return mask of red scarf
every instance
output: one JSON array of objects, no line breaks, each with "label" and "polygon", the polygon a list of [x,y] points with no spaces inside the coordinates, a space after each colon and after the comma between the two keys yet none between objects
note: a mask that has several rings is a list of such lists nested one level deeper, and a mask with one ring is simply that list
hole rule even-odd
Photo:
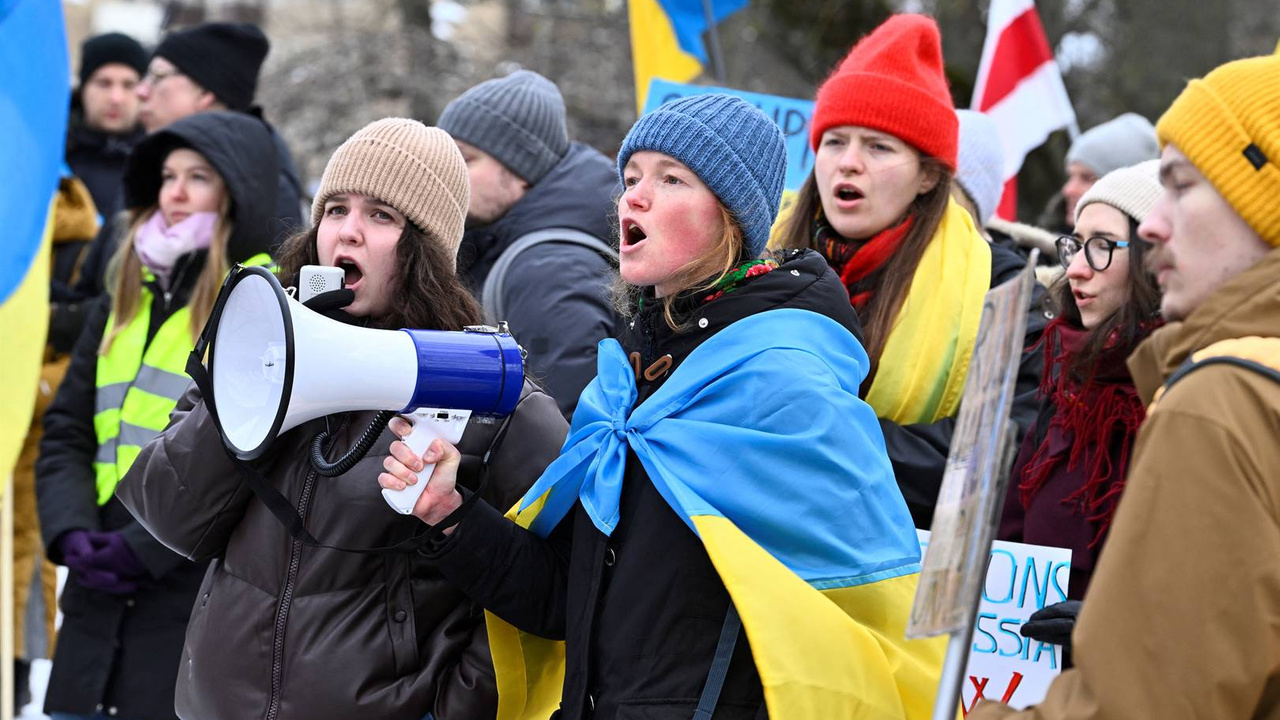
[{"label": "red scarf", "polygon": [[913,220],[910,216],[904,221],[882,231],[860,246],[851,250],[853,242],[839,235],[819,214],[815,235],[815,246],[824,256],[833,269],[839,274],[849,294],[852,305],[861,311],[874,294],[874,288],[858,287],[861,282],[880,269],[898,250],[912,225]]},{"label": "red scarf", "polygon": [[[1040,392],[1057,407],[1049,426],[1060,428],[1071,443],[1069,453],[1050,451],[1049,428],[1037,429],[1044,437],[1029,463],[1024,467],[1019,487],[1021,504],[1026,508],[1052,472],[1065,459],[1069,471],[1086,462],[1087,481],[1065,499],[1064,503],[1080,503],[1089,514],[1088,520],[1098,523],[1098,531],[1090,547],[1095,547],[1106,534],[1124,488],[1129,457],[1139,426],[1145,418],[1145,411],[1124,361],[1127,348],[1114,347],[1119,339],[1112,337],[1108,343],[1109,351],[1083,382],[1068,376],[1069,360],[1083,351],[1090,340],[1090,332],[1072,326],[1059,316],[1047,326],[1044,334],[1045,366]],[[1118,460],[1113,463],[1112,446],[1117,439],[1121,442]]]}]

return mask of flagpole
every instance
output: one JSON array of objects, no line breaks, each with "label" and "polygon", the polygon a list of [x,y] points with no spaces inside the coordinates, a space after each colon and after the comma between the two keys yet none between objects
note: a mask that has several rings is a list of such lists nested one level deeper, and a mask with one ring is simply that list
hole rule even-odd
[{"label": "flagpole", "polygon": [[712,0],[701,0],[708,33],[713,72],[718,84],[726,85],[724,58],[721,53],[717,27],[714,18]]}]

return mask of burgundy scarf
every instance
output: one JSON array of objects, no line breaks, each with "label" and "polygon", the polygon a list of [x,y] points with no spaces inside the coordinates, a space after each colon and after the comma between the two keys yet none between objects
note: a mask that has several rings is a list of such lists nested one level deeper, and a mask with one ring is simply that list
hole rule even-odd
[{"label": "burgundy scarf", "polygon": [[874,289],[859,285],[884,265],[898,250],[912,225],[911,217],[879,233],[860,245],[841,236],[828,224],[820,209],[814,221],[814,246],[827,260],[829,264],[841,278],[850,295],[851,304],[858,310],[862,310],[874,294]]},{"label": "burgundy scarf", "polygon": [[[1045,366],[1040,391],[1057,407],[1049,427],[1058,427],[1072,440],[1069,453],[1050,451],[1048,428],[1037,430],[1044,438],[1023,471],[1019,487],[1022,506],[1026,508],[1054,470],[1065,458],[1067,470],[1073,470],[1084,462],[1087,480],[1063,502],[1081,504],[1088,513],[1088,520],[1098,523],[1098,532],[1089,547],[1095,547],[1106,534],[1124,488],[1128,461],[1139,426],[1145,418],[1145,408],[1139,398],[1124,360],[1127,348],[1118,347],[1119,339],[1113,336],[1108,342],[1108,350],[1084,381],[1069,377],[1069,360],[1083,351],[1090,339],[1088,331],[1074,327],[1060,317],[1049,323],[1044,334]],[[1118,437],[1121,441],[1118,459],[1113,459],[1112,444]]]}]

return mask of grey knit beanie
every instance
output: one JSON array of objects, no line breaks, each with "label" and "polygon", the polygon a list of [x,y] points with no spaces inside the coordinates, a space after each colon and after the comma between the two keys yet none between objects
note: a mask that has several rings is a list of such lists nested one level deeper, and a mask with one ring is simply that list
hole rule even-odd
[{"label": "grey knit beanie", "polygon": [[400,118],[384,118],[362,128],[341,145],[330,158],[313,201],[312,226],[321,223],[325,202],[336,194],[356,193],[381,200],[403,213],[414,225],[443,246],[454,261],[462,238],[470,196],[469,178],[462,155],[449,135],[437,128],[430,128],[415,120]]},{"label": "grey knit beanie", "polygon": [[448,104],[439,119],[438,126],[453,137],[476,147],[492,156],[513,173],[531,184],[535,184],[565,156],[569,146],[563,97],[554,83],[533,71],[521,70],[505,77],[486,81],[471,88]]},{"label": "grey knit beanie", "polygon": [[723,94],[704,94],[669,101],[639,119],[625,137],[618,154],[617,165],[620,181],[625,186],[624,169],[634,152],[655,151],[671,156],[689,168],[736,218],[744,233],[751,256],[757,256],[765,250],[771,227],[777,215],[785,180],[787,157],[785,139],[778,125],[761,111],[739,98]]},{"label": "grey knit beanie", "polygon": [[1076,207],[1076,222],[1078,222],[1082,211],[1088,204],[1103,203],[1116,208],[1140,224],[1156,203],[1163,189],[1159,181],[1159,160],[1149,160],[1130,167],[1123,168],[1110,172],[1095,183],[1079,200]]},{"label": "grey knit beanie", "polygon": [[1160,151],[1154,126],[1145,118],[1135,113],[1125,113],[1109,121],[1096,126],[1081,134],[1073,143],[1066,157],[1066,163],[1079,162],[1092,170],[1100,177],[1120,168],[1132,166],[1144,161],[1158,158]]}]

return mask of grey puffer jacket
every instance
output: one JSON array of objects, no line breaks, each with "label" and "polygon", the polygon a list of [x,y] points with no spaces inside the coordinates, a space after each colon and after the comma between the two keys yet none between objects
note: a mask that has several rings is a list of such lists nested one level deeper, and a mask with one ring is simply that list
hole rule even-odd
[{"label": "grey puffer jacket", "polygon": [[[387,720],[419,720],[429,712],[439,720],[495,717],[497,700],[482,611],[416,553],[391,555],[355,554],[306,546],[295,540],[239,477],[197,390],[192,389],[176,408],[169,429],[144,449],[116,493],[149,531],[174,551],[194,560],[213,558],[191,615],[177,680],[176,709],[180,718],[240,718],[336,720],[365,717]],[[297,510],[309,532],[324,544],[352,548],[387,546],[406,540],[423,527],[417,517],[397,515],[381,497],[377,479],[394,436],[385,430],[367,456],[346,474],[333,478],[318,477],[307,458],[311,439],[327,426],[333,431],[328,456],[332,462],[354,443],[373,417],[372,411],[335,415],[306,423],[281,437],[256,467]],[[568,429],[553,400],[528,383],[503,435],[498,424],[471,420],[458,446],[464,457],[461,481],[475,488],[483,455],[492,447],[490,482],[481,497],[502,512],[511,507],[557,455]]]}]

